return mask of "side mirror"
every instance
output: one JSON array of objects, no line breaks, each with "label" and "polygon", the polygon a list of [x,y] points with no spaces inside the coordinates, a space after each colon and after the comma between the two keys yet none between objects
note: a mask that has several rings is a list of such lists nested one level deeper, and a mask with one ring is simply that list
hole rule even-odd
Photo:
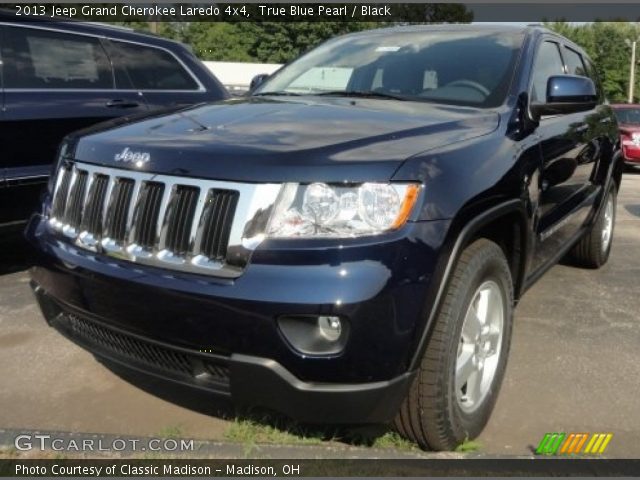
[{"label": "side mirror", "polygon": [[259,74],[253,77],[250,83],[250,87],[249,90],[250,92],[254,91],[254,90],[268,79],[270,75],[269,74],[263,73],[264,74]]},{"label": "side mirror", "polygon": [[572,113],[591,110],[597,106],[597,94],[595,86],[592,80],[586,77],[569,75],[551,76],[547,82],[546,103],[535,102],[531,104],[531,112],[536,120],[545,115],[554,115]]}]

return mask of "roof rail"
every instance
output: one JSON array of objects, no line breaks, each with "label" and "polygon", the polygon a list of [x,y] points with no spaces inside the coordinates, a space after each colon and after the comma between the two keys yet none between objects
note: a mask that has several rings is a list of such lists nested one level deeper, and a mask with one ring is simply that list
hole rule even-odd
[{"label": "roof rail", "polygon": [[114,25],[107,23],[91,21],[86,21],[80,20],[82,21],[76,21],[76,24],[82,25],[102,27],[103,28],[110,28],[116,30],[126,31],[131,32],[135,32],[135,29],[133,28],[121,25]]}]

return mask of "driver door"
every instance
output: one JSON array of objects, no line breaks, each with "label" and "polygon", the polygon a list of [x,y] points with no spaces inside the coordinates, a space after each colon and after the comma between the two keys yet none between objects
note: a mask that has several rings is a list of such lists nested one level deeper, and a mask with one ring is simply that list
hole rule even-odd
[{"label": "driver door", "polygon": [[[596,159],[599,154],[598,143],[591,137],[588,121],[593,112],[580,112],[578,113],[543,117],[536,132],[539,137],[541,161],[541,173],[539,177],[539,203],[536,222],[537,246],[534,257],[534,269],[542,267],[556,256],[572,239],[585,221],[589,212],[587,201],[593,193],[595,187],[591,181]],[[546,86],[550,76],[568,74],[566,47],[553,37],[542,40],[538,48],[534,66],[531,90],[531,102],[546,102]]]}]

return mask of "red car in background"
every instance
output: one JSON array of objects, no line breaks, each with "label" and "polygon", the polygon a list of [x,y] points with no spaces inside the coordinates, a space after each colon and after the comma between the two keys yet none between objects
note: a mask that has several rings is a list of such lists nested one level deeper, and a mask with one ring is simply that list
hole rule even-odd
[{"label": "red car in background", "polygon": [[610,106],[612,107],[618,120],[622,147],[625,163],[630,166],[640,166],[640,104],[615,104]]}]

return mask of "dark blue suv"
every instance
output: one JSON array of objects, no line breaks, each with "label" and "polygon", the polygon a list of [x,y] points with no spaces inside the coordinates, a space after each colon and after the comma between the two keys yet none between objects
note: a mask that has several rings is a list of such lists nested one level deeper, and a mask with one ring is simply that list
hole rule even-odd
[{"label": "dark blue suv", "polygon": [[41,209],[31,220],[26,234],[40,253],[32,273],[34,290],[48,323],[102,359],[125,368],[194,387],[245,406],[258,406],[282,412],[303,422],[358,423],[394,421],[399,431],[425,448],[450,449],[481,432],[492,410],[506,368],[515,305],[530,285],[568,252],[577,264],[595,268],[607,262],[612,242],[616,201],[622,170],[616,121],[604,99],[593,65],[580,47],[540,27],[416,26],[363,32],[333,39],[288,65],[258,86],[251,96],[135,121],[125,126],[107,125],[67,138],[60,148],[57,171]]},{"label": "dark blue suv", "polygon": [[0,231],[15,227],[24,228],[24,224],[37,205],[40,192],[46,183],[59,144],[67,133],[116,117],[131,116],[155,109],[220,100],[227,97],[226,90],[198,59],[182,44],[150,35],[140,34],[124,28],[59,20],[17,17],[12,12],[0,11],[0,142],[2,149],[0,159]]}]

